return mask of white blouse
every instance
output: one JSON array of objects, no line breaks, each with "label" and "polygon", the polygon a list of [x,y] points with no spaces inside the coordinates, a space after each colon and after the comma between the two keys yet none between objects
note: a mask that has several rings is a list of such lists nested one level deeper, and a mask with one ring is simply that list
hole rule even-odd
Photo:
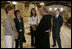
[{"label": "white blouse", "polygon": [[33,17],[35,16],[33,16],[29,18],[29,24],[35,25],[39,23],[40,21],[39,16]]},{"label": "white blouse", "polygon": [[57,18],[60,16],[58,15],[54,16]]}]

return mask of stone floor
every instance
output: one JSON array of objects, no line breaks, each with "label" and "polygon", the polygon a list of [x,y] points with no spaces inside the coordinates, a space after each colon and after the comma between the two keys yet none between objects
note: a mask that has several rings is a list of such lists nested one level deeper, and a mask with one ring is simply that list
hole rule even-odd
[{"label": "stone floor", "polygon": [[[61,29],[61,33],[60,31],[61,36],[62,48],[71,48],[71,29],[70,29],[64,25],[63,25]],[[28,26],[26,22],[25,24],[25,35],[27,42],[25,43],[23,43],[23,47],[26,48],[35,48],[30,46],[32,45],[30,44],[31,42],[31,37],[32,36],[28,35],[29,31],[29,24]],[[1,27],[1,48],[5,48],[5,47],[3,40],[3,36],[4,32],[3,31],[3,27]],[[58,44],[56,47],[52,47],[53,42],[52,37],[52,36],[51,34],[50,41],[50,47],[53,48],[58,48]]]}]

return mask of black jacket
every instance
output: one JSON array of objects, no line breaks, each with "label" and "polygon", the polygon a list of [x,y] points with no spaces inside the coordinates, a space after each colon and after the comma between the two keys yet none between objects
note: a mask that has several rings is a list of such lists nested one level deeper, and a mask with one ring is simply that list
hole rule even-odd
[{"label": "black jacket", "polygon": [[54,15],[53,20],[53,30],[60,30],[60,29],[63,24],[63,18],[60,14],[58,18],[57,19]]},{"label": "black jacket", "polygon": [[41,20],[38,27],[37,26],[36,35],[36,42],[37,48],[50,48],[49,36],[49,32],[45,32],[45,31],[50,29],[51,27],[51,19],[52,15],[44,15]]},{"label": "black jacket", "polygon": [[22,29],[23,34],[25,31],[24,30],[24,26],[23,19],[24,18],[20,17],[21,22],[20,23],[17,17],[15,18],[14,19],[15,25],[18,32],[20,32],[20,29]]},{"label": "black jacket", "polygon": [[[24,18],[20,17],[21,22],[20,23],[17,17],[15,18],[14,19],[15,25],[17,30],[19,34],[19,39],[22,35],[23,42],[27,42],[26,41],[24,34],[25,31],[24,26],[23,19]],[[20,30],[20,29],[22,29],[21,33]]]}]

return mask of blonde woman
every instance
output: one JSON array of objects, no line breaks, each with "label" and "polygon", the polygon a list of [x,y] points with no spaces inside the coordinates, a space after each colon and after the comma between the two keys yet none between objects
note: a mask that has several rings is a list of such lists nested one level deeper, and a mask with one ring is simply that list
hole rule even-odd
[{"label": "blonde woman", "polygon": [[[4,21],[3,20],[4,28],[5,28],[5,33],[4,33],[4,41],[5,41],[5,46],[6,46],[6,48],[14,48],[15,46],[14,45],[16,44],[14,43],[14,39],[18,39],[18,33],[17,32],[14,24],[14,22],[13,23],[12,14],[14,13],[14,8],[13,5],[10,4],[8,4],[5,6],[5,12],[6,12],[6,15]],[[13,44],[14,44],[14,45]],[[13,47],[14,46],[14,47]]]}]

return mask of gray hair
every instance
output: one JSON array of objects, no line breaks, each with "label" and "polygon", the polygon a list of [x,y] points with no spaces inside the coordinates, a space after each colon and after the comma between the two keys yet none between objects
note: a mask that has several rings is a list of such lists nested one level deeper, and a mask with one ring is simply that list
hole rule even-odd
[{"label": "gray hair", "polygon": [[42,7],[43,9],[42,10],[47,13],[48,13],[48,9],[46,7]]}]

